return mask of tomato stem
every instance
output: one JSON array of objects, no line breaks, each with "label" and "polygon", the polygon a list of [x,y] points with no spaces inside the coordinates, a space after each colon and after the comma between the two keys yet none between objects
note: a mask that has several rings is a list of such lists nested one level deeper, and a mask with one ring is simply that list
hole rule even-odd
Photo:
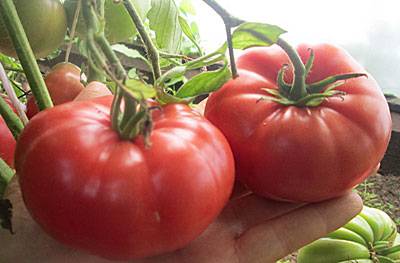
[{"label": "tomato stem", "polygon": [[18,15],[14,4],[12,0],[0,0],[0,13],[15,48],[17,54],[25,73],[31,89],[40,110],[43,110],[53,106],[50,96],[37,63]]},{"label": "tomato stem", "polygon": [[102,33],[95,34],[95,39],[96,41],[99,45],[107,58],[111,64],[112,68],[115,68],[116,74],[117,79],[125,81],[127,74],[122,64],[115,53],[112,49],[108,41],[105,36],[104,32],[100,32]]},{"label": "tomato stem", "polygon": [[120,88],[116,88],[115,94],[114,97],[111,108],[111,110],[110,114],[112,118],[111,121],[113,130],[120,132],[119,122],[120,118],[120,110],[122,98],[122,91]]},{"label": "tomato stem", "polygon": [[0,201],[4,196],[4,194],[7,187],[9,183],[13,177],[15,173],[13,169],[9,167],[5,161],[1,158],[0,159]]},{"label": "tomato stem", "polygon": [[124,126],[125,127],[129,120],[132,115],[133,117],[136,113],[137,104],[137,100],[129,96],[124,96],[124,97],[126,104],[124,112],[124,114],[121,120],[121,124],[122,130]]},{"label": "tomato stem", "polygon": [[0,114],[3,118],[14,137],[16,139],[18,139],[20,135],[24,128],[24,126],[17,114],[14,113],[14,112],[1,95],[0,98]]},{"label": "tomato stem", "polygon": [[137,99],[130,93],[126,86],[127,74],[123,66],[105,36],[104,4],[104,0],[97,0],[97,2],[83,1],[81,3],[87,27],[87,38],[89,54],[89,61],[94,69],[98,70],[97,64],[101,65],[101,69],[105,72],[105,75],[115,82],[116,86],[115,95],[111,107],[111,123],[112,127],[119,135],[122,140],[130,140],[139,134],[143,134],[146,142],[148,139],[148,134],[144,124],[150,119],[148,108],[146,101]]},{"label": "tomato stem", "polygon": [[238,77],[238,73],[234,54],[234,49],[232,40],[232,36],[231,29],[240,25],[240,24],[244,23],[244,21],[233,16],[219,4],[214,0],[203,0],[206,4],[212,8],[222,19],[225,25],[225,27],[227,38],[227,42],[229,53],[230,61],[230,65],[233,79]]},{"label": "tomato stem", "polygon": [[152,69],[155,81],[159,79],[161,75],[161,72],[159,60],[159,55],[158,50],[154,44],[143,23],[135,7],[130,0],[123,0],[123,2],[136,27],[136,28],[139,33],[141,39],[144,44],[147,54],[152,66]]},{"label": "tomato stem", "polygon": [[69,36],[70,40],[67,47],[65,58],[65,62],[69,62],[69,59],[71,52],[73,44],[77,26],[81,9],[81,1],[83,0],[78,0],[74,14],[73,22],[71,28],[70,34]]},{"label": "tomato stem", "polygon": [[306,82],[305,83],[306,77],[306,68],[296,50],[289,44],[280,37],[277,42],[277,43],[285,52],[288,56],[294,68],[294,80],[290,91],[289,98],[292,100],[297,100],[306,96],[307,95]]}]

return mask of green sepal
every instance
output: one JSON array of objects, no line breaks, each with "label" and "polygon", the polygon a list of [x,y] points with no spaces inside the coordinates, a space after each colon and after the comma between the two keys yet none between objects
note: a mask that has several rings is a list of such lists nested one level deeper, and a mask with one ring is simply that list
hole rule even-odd
[{"label": "green sepal", "polygon": [[367,77],[367,74],[363,73],[348,73],[346,74],[345,74],[330,76],[320,81],[307,85],[307,89],[309,93],[317,93],[322,91],[328,86],[335,83],[336,82],[342,80],[346,80],[354,78],[363,77]]}]

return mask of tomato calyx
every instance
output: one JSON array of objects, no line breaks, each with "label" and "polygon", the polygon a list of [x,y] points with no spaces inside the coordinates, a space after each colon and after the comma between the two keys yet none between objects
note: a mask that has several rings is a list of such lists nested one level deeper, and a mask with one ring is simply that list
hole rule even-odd
[{"label": "tomato calyx", "polygon": [[330,97],[338,97],[343,98],[346,94],[345,92],[335,89],[344,84],[346,80],[361,77],[367,77],[367,74],[363,73],[349,73],[330,76],[320,81],[311,84],[306,83],[306,79],[312,69],[315,57],[313,50],[309,48],[310,55],[306,63],[304,64],[301,59],[296,50],[285,41],[280,38],[277,43],[287,54],[294,69],[294,79],[292,83],[287,83],[285,80],[285,72],[290,69],[288,64],[284,64],[277,74],[277,83],[278,89],[263,88],[269,94],[260,100],[268,99],[286,106],[311,107],[319,106],[324,100]]},{"label": "tomato calyx", "polygon": [[111,107],[111,119],[112,127],[119,135],[122,140],[131,140],[140,135],[143,135],[145,146],[148,147],[152,144],[149,140],[153,125],[151,114],[151,111],[160,107],[156,106],[150,106],[146,100],[139,100],[130,93],[126,91],[124,85],[122,89],[118,89]]}]

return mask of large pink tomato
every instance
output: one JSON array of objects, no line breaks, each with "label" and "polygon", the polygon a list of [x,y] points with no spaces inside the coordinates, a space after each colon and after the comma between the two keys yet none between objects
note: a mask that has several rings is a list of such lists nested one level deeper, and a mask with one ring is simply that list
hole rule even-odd
[{"label": "large pink tomato", "polygon": [[[314,202],[342,195],[371,174],[382,159],[388,144],[391,131],[391,119],[387,103],[376,81],[370,76],[351,79],[336,88],[338,96],[328,97],[316,106],[308,106],[284,105],[269,97],[265,89],[272,89],[271,94],[278,91],[277,83],[278,73],[282,66],[289,63],[288,55],[277,46],[248,49],[238,60],[239,77],[230,81],[219,90],[210,96],[205,111],[205,116],[224,133],[230,144],[235,157],[238,179],[245,184],[256,193],[273,199],[301,202]],[[318,45],[300,45],[297,51],[305,65],[312,49],[315,55],[313,66],[306,80],[306,84],[315,83],[328,77],[346,73],[365,73],[364,69],[346,52],[341,48],[327,44]],[[288,72],[286,80],[290,84],[291,72]]]},{"label": "large pink tomato", "polygon": [[153,112],[154,128],[150,136],[151,146],[146,149],[142,136],[130,141],[122,140],[111,127],[110,116],[111,95],[90,101],[67,103],[39,113],[27,126],[18,141],[16,155],[16,167],[24,200],[29,211],[44,230],[56,239],[66,244],[107,258],[120,260],[150,256],[175,250],[183,247],[198,236],[217,216],[229,198],[234,180],[234,166],[232,153],[228,144],[222,133],[203,117],[185,105],[176,104],[163,107]]}]

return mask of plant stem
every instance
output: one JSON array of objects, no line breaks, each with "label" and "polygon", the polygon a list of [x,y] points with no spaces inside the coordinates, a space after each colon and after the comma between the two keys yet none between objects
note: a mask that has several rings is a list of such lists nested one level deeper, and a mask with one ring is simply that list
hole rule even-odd
[{"label": "plant stem", "polygon": [[15,139],[19,139],[18,138],[24,127],[23,124],[19,118],[10,107],[6,101],[4,100],[2,96],[0,96],[0,115],[2,116],[13,135]]},{"label": "plant stem", "polygon": [[113,67],[115,67],[117,75],[116,74],[117,79],[125,81],[127,74],[123,66],[115,53],[112,49],[105,36],[104,33],[98,33],[100,34],[95,34],[95,39],[98,44],[106,57],[109,61]]},{"label": "plant stem", "polygon": [[21,103],[17,97],[15,91],[11,85],[3,66],[1,62],[0,63],[0,77],[2,84],[3,82],[3,87],[12,103],[24,125],[26,125],[29,121],[26,115],[24,110],[21,105]]},{"label": "plant stem", "polygon": [[134,5],[128,0],[124,0],[123,2],[134,23],[145,46],[146,51],[148,55],[148,57],[151,63],[155,81],[161,76],[161,72],[159,60],[159,55],[158,51],[151,38],[147,32],[145,27]]},{"label": "plant stem", "polygon": [[306,68],[303,63],[300,57],[295,49],[289,45],[286,41],[281,38],[279,38],[277,42],[278,45],[286,52],[289,57],[294,68],[294,81],[292,87],[290,91],[290,98],[293,100],[297,100],[307,95],[306,82],[305,84],[306,72]]},{"label": "plant stem", "polygon": [[14,45],[17,54],[25,73],[33,94],[40,110],[43,110],[53,106],[52,102],[44,81],[42,75],[36,62],[35,57],[29,43],[18,15],[14,4],[12,0],[0,0],[0,12],[10,37]]},{"label": "plant stem", "polygon": [[222,19],[225,25],[227,40],[228,47],[230,60],[230,64],[232,75],[233,78],[237,78],[238,74],[235,59],[234,52],[231,29],[238,26],[244,22],[244,21],[233,16],[214,0],[203,0],[206,4],[212,8]]},{"label": "plant stem", "polygon": [[244,21],[231,15],[230,13],[214,0],[203,0],[203,2],[204,2],[214,10],[224,21],[225,22],[229,23],[231,27],[236,27],[243,23],[244,23]]},{"label": "plant stem", "polygon": [[75,9],[73,21],[70,33],[70,39],[66,52],[65,58],[65,62],[69,62],[69,59],[72,48],[75,35],[81,9],[81,1],[83,0],[78,0],[77,2],[76,9]]},{"label": "plant stem", "polygon": [[229,53],[231,70],[232,76],[234,79],[238,77],[237,67],[236,64],[234,52],[233,45],[232,37],[231,28],[232,27],[227,24],[225,24],[226,33],[227,37],[227,41]]},{"label": "plant stem", "polygon": [[1,157],[0,160],[0,200],[3,198],[5,191],[9,183],[13,177],[15,173],[14,174],[14,170],[9,167]]}]

